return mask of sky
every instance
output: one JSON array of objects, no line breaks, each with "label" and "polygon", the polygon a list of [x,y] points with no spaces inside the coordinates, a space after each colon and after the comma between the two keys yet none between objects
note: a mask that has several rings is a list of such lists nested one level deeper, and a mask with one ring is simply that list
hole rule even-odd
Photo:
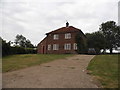
[{"label": "sky", "polygon": [[66,20],[68,21],[70,26],[73,26],[82,30],[84,34],[85,33],[91,33],[99,30],[100,25],[104,22],[109,21],[116,21],[114,22],[118,23],[118,1],[120,0],[1,0],[0,3],[0,26],[1,28],[0,35],[4,40],[9,41],[14,41],[17,34],[21,34],[31,41],[33,43],[31,44],[37,45],[46,35],[44,34],[59,28],[67,26],[66,25]]}]

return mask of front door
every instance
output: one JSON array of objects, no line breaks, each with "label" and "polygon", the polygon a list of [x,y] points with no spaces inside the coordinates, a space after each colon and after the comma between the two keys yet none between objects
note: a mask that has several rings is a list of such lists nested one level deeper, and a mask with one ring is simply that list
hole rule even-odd
[{"label": "front door", "polygon": [[45,46],[43,46],[42,49],[42,54],[46,53],[45,52]]},{"label": "front door", "polygon": [[44,46],[42,46],[42,54],[46,54],[46,47]]}]

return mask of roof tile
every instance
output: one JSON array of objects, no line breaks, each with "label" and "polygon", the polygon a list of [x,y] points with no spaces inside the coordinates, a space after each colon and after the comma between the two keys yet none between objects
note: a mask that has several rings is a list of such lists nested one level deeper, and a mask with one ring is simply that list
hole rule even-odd
[{"label": "roof tile", "polygon": [[46,35],[51,34],[59,33],[72,32],[81,32],[81,30],[76,28],[72,26],[68,26],[70,27],[63,27],[56,30],[52,31],[48,33],[46,33]]}]

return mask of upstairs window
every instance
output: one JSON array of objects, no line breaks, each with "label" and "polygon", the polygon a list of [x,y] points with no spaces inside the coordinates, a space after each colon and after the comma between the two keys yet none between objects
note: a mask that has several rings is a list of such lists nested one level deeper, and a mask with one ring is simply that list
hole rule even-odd
[{"label": "upstairs window", "polygon": [[59,50],[59,44],[53,44],[53,50]]},{"label": "upstairs window", "polygon": [[53,37],[54,41],[55,40],[59,39],[59,35],[58,34],[54,34]]},{"label": "upstairs window", "polygon": [[65,44],[64,45],[64,50],[71,50],[71,44],[69,43]]},{"label": "upstairs window", "polygon": [[65,35],[65,39],[70,39],[71,37],[71,33],[66,33]]},{"label": "upstairs window", "polygon": [[77,44],[75,42],[73,45],[73,49],[76,50],[77,50]]}]

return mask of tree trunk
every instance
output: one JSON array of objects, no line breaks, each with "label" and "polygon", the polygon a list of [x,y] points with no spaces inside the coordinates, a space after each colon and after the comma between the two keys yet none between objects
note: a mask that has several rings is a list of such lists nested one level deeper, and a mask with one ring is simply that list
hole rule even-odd
[{"label": "tree trunk", "polygon": [[106,49],[104,47],[103,52],[104,55],[106,53]]},{"label": "tree trunk", "polygon": [[111,47],[110,50],[110,54],[114,53],[112,52],[113,50]]}]

